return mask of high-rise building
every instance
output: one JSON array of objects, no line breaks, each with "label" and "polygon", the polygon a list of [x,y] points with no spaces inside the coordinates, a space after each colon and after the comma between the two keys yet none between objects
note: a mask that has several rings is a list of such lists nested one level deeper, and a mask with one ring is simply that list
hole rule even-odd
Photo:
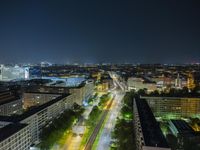
[{"label": "high-rise building", "polygon": [[176,80],[175,78],[175,87],[180,89],[181,87],[182,89],[182,81],[178,73]]},{"label": "high-rise building", "polygon": [[192,73],[189,73],[188,75],[187,86],[189,90],[191,90],[195,88],[194,78]]},{"label": "high-rise building", "polygon": [[15,114],[21,114],[23,109],[22,108],[22,98],[18,95],[14,94],[16,93],[11,90],[6,91],[0,92],[0,115],[5,116],[9,116]]},{"label": "high-rise building", "polygon": [[155,117],[159,117],[171,119],[171,118],[190,117],[198,117],[200,113],[200,98],[196,98],[178,97],[142,97],[144,100],[145,98],[148,104],[155,116]]},{"label": "high-rise building", "polygon": [[171,150],[169,147],[167,142],[159,126],[159,124],[156,120],[148,104],[145,99],[134,99],[134,113],[134,127],[136,138],[136,146],[137,150]]}]

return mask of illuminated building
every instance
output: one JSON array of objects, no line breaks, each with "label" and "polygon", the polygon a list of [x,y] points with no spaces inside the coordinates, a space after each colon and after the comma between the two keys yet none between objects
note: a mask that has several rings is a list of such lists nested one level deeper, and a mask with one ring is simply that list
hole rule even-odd
[{"label": "illuminated building", "polygon": [[0,70],[0,80],[3,81],[17,80],[20,79],[29,79],[29,68],[27,67],[20,67],[16,65],[14,66],[7,66],[1,65],[0,68],[1,72]]},{"label": "illuminated building", "polygon": [[14,114],[18,114],[22,113],[22,99],[21,97],[14,94],[13,91],[12,91],[8,90],[10,91],[5,91],[0,93],[0,115],[5,116],[13,115]]},{"label": "illuminated building", "polygon": [[175,87],[179,89],[182,88],[182,79],[181,81],[180,77],[178,73],[176,80],[175,78]]},{"label": "illuminated building", "polygon": [[84,104],[83,103],[83,101],[88,100],[93,93],[94,91],[94,85],[93,81],[85,81],[87,82],[83,83],[77,87],[73,87],[69,88],[69,92],[74,98],[74,102],[75,102],[80,105]]},{"label": "illuminated building", "polygon": [[97,87],[97,91],[101,92],[105,91],[109,89],[109,83],[105,82],[98,84]]},{"label": "illuminated building", "polygon": [[102,80],[101,79],[101,73],[100,72],[96,72],[91,74],[92,78],[94,78],[98,81]]},{"label": "illuminated building", "polygon": [[157,90],[157,88],[156,84],[151,82],[149,83],[150,82],[146,82],[141,78],[128,78],[127,82],[128,86],[128,87],[129,90],[133,89],[137,91],[141,89],[147,89],[148,92],[151,92]]},{"label": "illuminated building", "polygon": [[31,93],[23,93],[23,108],[26,109],[27,109],[34,106],[39,106],[48,102],[51,100],[55,99],[56,98],[62,94],[54,93],[49,93],[33,92]]},{"label": "illuminated building", "polygon": [[58,94],[63,94],[70,93],[72,98],[71,102],[76,103],[80,105],[82,105],[84,100],[88,100],[93,93],[94,91],[94,84],[93,80],[87,80],[83,82],[82,82],[77,85],[77,81],[76,84],[76,86],[68,87],[70,86],[61,86],[60,83],[56,82],[55,84],[48,83],[45,85],[39,85],[33,88],[32,86],[29,90],[28,88],[26,93],[46,93],[53,94],[51,93]]},{"label": "illuminated building", "polygon": [[140,97],[145,99],[147,99],[146,100],[153,112],[156,118],[157,117],[161,117],[169,119],[173,118],[182,117],[189,117],[198,116],[200,113],[200,98],[190,98],[172,97]]},{"label": "illuminated building", "polygon": [[[28,125],[28,129],[30,133],[30,144],[38,143],[40,140],[39,136],[43,128],[44,127],[49,124],[50,124],[53,119],[57,117],[67,109],[69,109],[69,104],[71,107],[71,100],[72,100],[69,94],[63,94],[63,95],[56,98],[44,104],[24,112],[23,114],[15,116],[0,116],[0,127],[3,129],[11,124],[15,125],[16,124],[26,124]],[[7,132],[9,132],[10,131],[8,127]],[[13,134],[9,135],[12,136],[12,135]]]},{"label": "illuminated building", "polygon": [[83,77],[69,77],[65,78],[51,77],[42,77],[42,79],[48,79],[52,81],[52,82],[45,84],[48,86],[67,87],[76,87],[78,86],[85,81],[87,80]]},{"label": "illuminated building", "polygon": [[187,86],[189,90],[191,90],[195,88],[194,78],[192,74],[193,73],[189,73],[188,75]]},{"label": "illuminated building", "polygon": [[30,79],[37,78],[42,76],[41,69],[41,67],[39,66],[33,66],[29,68],[29,77]]}]

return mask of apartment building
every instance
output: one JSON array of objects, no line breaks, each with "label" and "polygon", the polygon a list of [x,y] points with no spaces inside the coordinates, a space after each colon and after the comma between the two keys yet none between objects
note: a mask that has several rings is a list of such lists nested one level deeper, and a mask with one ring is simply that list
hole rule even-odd
[{"label": "apartment building", "polygon": [[94,90],[94,85],[93,81],[88,81],[84,83],[83,83],[77,87],[73,87],[69,88],[69,93],[73,95],[74,99],[75,100],[77,104],[82,105],[84,100],[89,99],[89,97],[93,94]]},{"label": "apartment building", "polygon": [[82,105],[84,100],[89,98],[93,93],[94,91],[94,84],[93,80],[88,80],[84,82],[83,82],[77,86],[67,87],[60,87],[58,83],[58,85],[54,84],[54,86],[51,85],[47,86],[48,85],[36,86],[32,87],[25,92],[28,93],[43,93],[43,94],[47,93],[51,94],[52,93],[59,94],[63,94],[70,93],[73,98],[73,102],[78,103],[76,104]]},{"label": "apartment building", "polygon": [[30,134],[30,142],[31,144],[38,143],[39,141],[39,135],[43,127],[44,127],[50,123],[51,123],[52,120],[57,117],[72,105],[72,102],[68,102],[72,99],[71,98],[69,94],[65,94],[63,95],[58,97],[44,104],[34,108],[27,111],[21,115],[15,116],[0,116],[0,127],[6,127],[10,124],[20,123],[23,124],[28,124],[28,126]]},{"label": "apartment building", "polygon": [[169,118],[184,117],[194,117],[199,115],[200,113],[200,98],[193,98],[175,97],[140,97],[145,99],[147,99],[146,100],[150,107],[156,117],[160,117],[161,116],[165,118],[165,117],[171,119]]},{"label": "apartment building", "polygon": [[10,124],[0,129],[0,149],[3,150],[29,150],[30,148],[30,135],[29,128],[27,124],[21,124],[15,123],[17,124]]},{"label": "apartment building", "polygon": [[4,91],[0,93],[0,115],[9,116],[9,115],[18,114],[22,113],[22,98],[18,95],[17,95],[10,90],[6,91]]},{"label": "apartment building", "polygon": [[36,92],[30,92],[28,93],[23,93],[23,108],[26,109],[27,109],[34,106],[38,106],[48,102],[49,101],[54,99],[61,95],[61,94],[56,93],[52,93]]},{"label": "apartment building", "polygon": [[146,100],[142,99],[134,99],[134,122],[134,127],[136,139],[136,144],[137,150],[170,150],[170,149],[164,136],[165,135],[163,135],[158,123],[155,118]]}]

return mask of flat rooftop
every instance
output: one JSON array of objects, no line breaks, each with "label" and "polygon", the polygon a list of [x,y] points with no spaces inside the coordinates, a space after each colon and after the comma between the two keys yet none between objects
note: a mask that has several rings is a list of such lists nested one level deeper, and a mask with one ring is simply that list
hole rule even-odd
[{"label": "flat rooftop", "polygon": [[20,122],[20,121],[25,119],[26,118],[27,118],[36,113],[48,107],[57,102],[70,95],[71,94],[64,94],[44,104],[33,108],[27,111],[20,115],[10,116],[0,116],[0,121],[11,122]]},{"label": "flat rooftop", "polygon": [[27,126],[27,124],[21,124],[17,123],[15,124],[10,124],[0,129],[0,142],[1,142],[7,138],[18,132],[20,130]]},{"label": "flat rooftop", "polygon": [[29,91],[27,92],[23,92],[26,94],[38,94],[51,95],[63,95],[61,93],[47,92],[33,91]]},{"label": "flat rooftop", "polygon": [[179,133],[184,133],[188,132],[189,133],[193,133],[194,131],[188,124],[188,123],[183,120],[170,120],[176,128],[177,129]]},{"label": "flat rooftop", "polygon": [[0,105],[1,105],[12,102],[13,101],[19,100],[20,98],[21,97],[13,93],[13,91],[9,90],[7,91],[0,92]]},{"label": "flat rooftop", "polygon": [[150,95],[145,95],[140,97],[143,99],[148,99],[146,98],[157,99],[163,99],[161,100],[165,99],[169,100],[182,99],[199,99],[200,101],[200,96],[169,96],[171,95],[164,96],[166,95],[162,96],[158,95],[159,96],[154,95],[156,96]]},{"label": "flat rooftop", "polygon": [[135,99],[135,100],[137,107],[140,121],[144,138],[145,145],[148,146],[156,147],[169,148],[168,144],[160,128],[159,124],[156,120],[148,104],[145,99]]}]

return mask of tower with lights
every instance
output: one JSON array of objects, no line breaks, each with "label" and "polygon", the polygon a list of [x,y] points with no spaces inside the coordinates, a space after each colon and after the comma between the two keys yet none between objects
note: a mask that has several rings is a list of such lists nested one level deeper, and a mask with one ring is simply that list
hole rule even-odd
[{"label": "tower with lights", "polygon": [[181,79],[179,75],[179,72],[175,81],[175,87],[178,88],[182,88],[182,83]]},{"label": "tower with lights", "polygon": [[192,73],[191,72],[188,74],[187,85],[188,89],[191,90],[195,88],[194,78]]}]

